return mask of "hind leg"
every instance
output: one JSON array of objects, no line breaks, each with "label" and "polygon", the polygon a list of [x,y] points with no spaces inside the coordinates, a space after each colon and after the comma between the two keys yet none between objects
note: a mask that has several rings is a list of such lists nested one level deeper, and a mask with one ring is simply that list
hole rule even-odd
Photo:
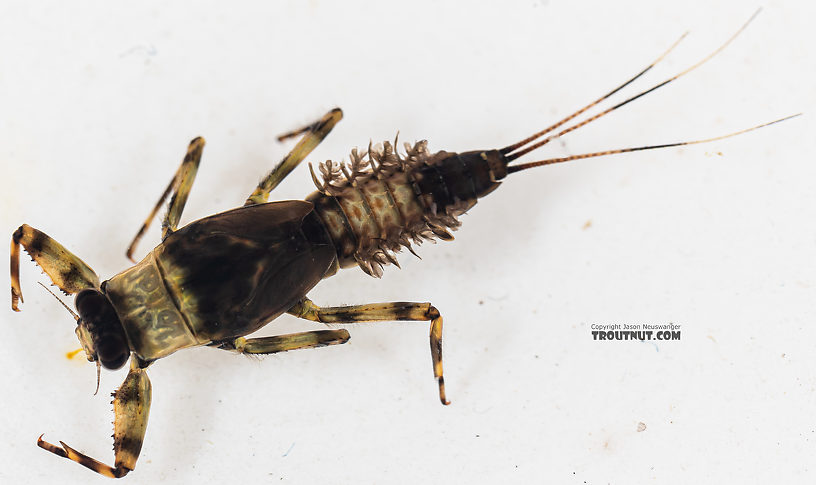
[{"label": "hind leg", "polygon": [[309,154],[329,133],[342,118],[342,112],[338,107],[327,113],[319,120],[311,124],[278,137],[279,142],[306,133],[288,155],[261,181],[253,192],[248,198],[245,205],[253,205],[267,202],[271,191],[302,161],[306,158]]},{"label": "hind leg", "polygon": [[439,395],[440,401],[445,405],[449,404],[446,398],[442,364],[442,318],[438,310],[429,303],[397,302],[321,308],[305,297],[288,311],[292,315],[316,322],[336,324],[381,321],[430,321],[430,345],[434,375],[438,381]]},{"label": "hind leg", "polygon": [[218,349],[229,350],[248,355],[256,355],[277,353],[292,350],[315,348],[346,343],[350,338],[347,330],[330,330],[312,331],[269,337],[246,339],[242,337],[216,344]]}]

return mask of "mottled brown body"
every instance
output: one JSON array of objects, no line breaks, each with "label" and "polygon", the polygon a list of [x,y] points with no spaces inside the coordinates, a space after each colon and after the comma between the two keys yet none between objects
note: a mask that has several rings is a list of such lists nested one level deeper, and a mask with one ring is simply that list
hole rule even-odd
[{"label": "mottled brown body", "polygon": [[179,229],[178,223],[198,169],[204,144],[202,137],[193,139],[181,164],[125,254],[129,257],[166,198],[171,197],[162,228],[162,242],[139,263],[102,283],[90,267],[49,236],[25,224],[13,233],[10,256],[12,309],[18,311],[22,296],[19,280],[19,249],[21,245],[65,294],[76,294],[75,307],[76,334],[89,361],[109,369],[118,369],[130,358],[130,371],[114,397],[114,466],[106,465],[60,442],[60,447],[38,438],[38,446],[108,477],[122,477],[135,467],[146,429],[152,392],[146,369],[154,361],[183,348],[205,345],[249,355],[264,354],[342,344],[351,338],[345,329],[318,330],[259,338],[244,338],[285,312],[315,322],[337,324],[382,321],[429,321],[429,342],[440,402],[447,404],[442,364],[442,315],[431,303],[404,302],[374,303],[341,307],[319,307],[306,294],[322,279],[355,264],[372,276],[380,276],[384,265],[397,262],[394,253],[426,240],[453,239],[449,231],[459,227],[458,217],[495,189],[507,174],[549,164],[621,153],[702,143],[737,135],[781,120],[718,137],[701,140],[602,151],[509,165],[520,157],[635,100],[697,68],[726,46],[736,35],[706,58],[675,76],[612,107],[556,132],[560,127],[608,98],[648,71],[674,47],[624,84],[547,128],[509,146],[495,150],[430,154],[424,141],[407,146],[403,157],[387,142],[362,154],[353,149],[349,165],[326,162],[320,166],[322,182],[312,170],[312,177],[318,189],[305,200],[267,203],[271,191],[316,147],[342,118],[341,109],[333,109],[315,122],[278,139],[303,135],[297,145],[258,185],[241,208],[204,218]]}]

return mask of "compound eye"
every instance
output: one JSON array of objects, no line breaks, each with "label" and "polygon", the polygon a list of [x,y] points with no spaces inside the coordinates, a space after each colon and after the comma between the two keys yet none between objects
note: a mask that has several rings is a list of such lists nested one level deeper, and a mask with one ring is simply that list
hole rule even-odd
[{"label": "compound eye", "polygon": [[82,317],[86,320],[96,320],[99,315],[105,311],[107,302],[105,297],[97,291],[92,289],[85,289],[78,293],[75,300],[75,306]]},{"label": "compound eye", "polygon": [[96,348],[97,356],[100,362],[106,369],[113,370],[121,368],[127,361],[129,357],[129,347],[123,336],[114,333],[105,335],[98,338],[96,342]]},{"label": "compound eye", "polygon": [[[107,369],[114,370],[122,367],[129,358],[130,352],[128,341],[119,319],[112,305],[105,295],[94,289],[86,289],[77,294],[75,304],[80,315],[80,324],[89,337],[88,347],[92,348],[96,355],[99,362]],[[85,345],[85,339],[80,337],[81,342]]]}]

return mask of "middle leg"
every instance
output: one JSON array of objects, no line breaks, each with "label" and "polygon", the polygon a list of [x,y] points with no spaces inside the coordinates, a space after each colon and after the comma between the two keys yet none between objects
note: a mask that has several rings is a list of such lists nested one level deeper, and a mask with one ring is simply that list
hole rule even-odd
[{"label": "middle leg", "polygon": [[438,382],[440,402],[445,405],[449,404],[446,398],[442,365],[442,318],[438,310],[429,303],[396,302],[322,308],[305,298],[287,311],[292,315],[316,322],[337,324],[379,321],[430,321],[430,344],[434,375]]},{"label": "middle leg", "polygon": [[198,137],[190,142],[184,159],[165,190],[152,210],[142,225],[126,251],[126,257],[134,262],[133,255],[135,248],[168,196],[173,193],[168,209],[162,224],[162,240],[176,230],[182,213],[197,173],[205,143],[204,138]]}]

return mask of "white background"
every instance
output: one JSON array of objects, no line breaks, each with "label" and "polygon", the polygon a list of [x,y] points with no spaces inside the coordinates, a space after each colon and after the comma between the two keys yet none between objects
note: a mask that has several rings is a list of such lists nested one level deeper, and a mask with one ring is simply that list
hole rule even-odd
[{"label": "white background", "polygon": [[[647,483],[803,483],[816,478],[816,201],[813,8],[808,1],[766,1],[761,15],[735,43],[700,70],[553,144],[528,159],[718,135],[802,111],[806,116],[727,141],[563,164],[516,174],[464,217],[455,242],[420,247],[421,262],[407,254],[378,281],[353,268],[320,284],[310,296],[323,305],[402,300],[432,301],[445,316],[444,357],[450,407],[440,406],[432,376],[425,323],[359,324],[348,345],[253,359],[206,348],[179,352],[149,368],[155,394],[146,440],[132,483]],[[405,140],[428,139],[432,150],[461,151],[505,146],[578,108],[643,68],[688,28],[693,32],[668,59],[627,93],[653,85],[702,58],[740,27],[758,5],[735,1],[525,1],[488,5],[471,2],[248,2],[144,3],[130,8],[85,2],[4,2],[0,8],[0,234],[9,234],[24,221],[54,236],[106,278],[129,266],[123,250],[176,169],[191,137],[204,135],[209,143],[182,222],[240,205],[258,181],[292,146],[276,144],[273,136],[313,120],[334,106],[343,107],[346,117],[309,159],[345,158],[350,148],[400,135]],[[120,384],[125,371],[103,372],[101,391],[94,398],[95,366],[64,355],[78,346],[71,317],[35,283],[48,279],[22,258],[23,313],[2,310],[0,482],[6,483],[110,483],[81,467],[36,448],[36,437],[62,441],[112,464],[109,393]],[[591,323],[682,324],[681,342],[593,342]],[[273,199],[302,198],[313,189],[305,166],[298,168],[273,195]],[[263,328],[263,336],[319,328],[286,316]],[[138,251],[143,256],[159,239],[157,222]]]}]

